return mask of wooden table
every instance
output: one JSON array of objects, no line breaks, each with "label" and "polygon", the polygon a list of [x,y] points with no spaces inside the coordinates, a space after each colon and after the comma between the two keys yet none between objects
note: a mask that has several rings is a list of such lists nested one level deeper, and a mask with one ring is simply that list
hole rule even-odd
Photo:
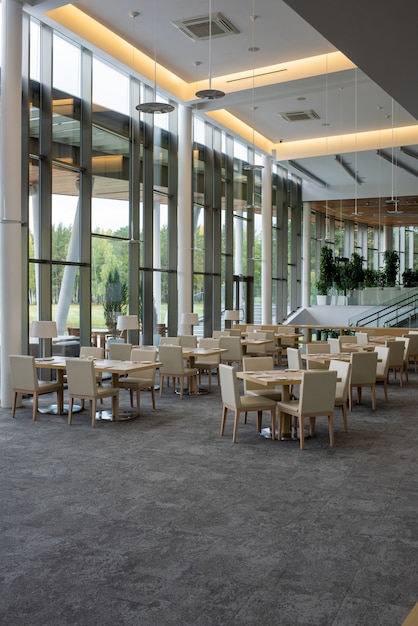
[{"label": "wooden table", "polygon": [[323,364],[328,364],[332,360],[338,360],[349,361],[351,360],[351,356],[349,352],[343,353],[330,353],[316,354],[318,353],[310,354],[306,353],[301,355],[302,359],[305,361],[311,361]]},{"label": "wooden table", "polygon": [[[119,361],[107,359],[90,359],[94,361],[94,365],[96,373],[110,373],[112,377],[112,386],[119,387],[119,377],[122,375],[127,375],[131,373],[161,366],[161,362],[143,361],[138,362],[128,361]],[[58,382],[63,383],[66,366],[66,357],[53,357],[48,359],[35,359],[35,364],[37,368],[44,369],[56,370]],[[120,414],[119,419],[131,419],[138,416],[138,413],[134,414]],[[100,411],[100,419],[109,419],[106,411]],[[110,413],[110,420],[112,418]]]},{"label": "wooden table", "polygon": [[[264,371],[253,371],[237,372],[237,378],[258,384],[267,388],[274,388],[277,386],[282,386],[282,397],[284,401],[291,400],[290,388],[294,385],[300,385],[302,381],[304,370],[266,370]],[[291,417],[285,415],[283,427],[282,431],[284,440],[292,437],[291,426]]]},{"label": "wooden table", "polygon": [[[183,357],[188,359],[190,368],[194,369],[196,366],[196,360],[200,357],[205,357],[220,354],[227,352],[227,348],[215,348],[217,347],[209,348],[191,348],[184,347],[182,350]],[[195,396],[199,395],[203,392],[198,389],[197,382],[197,378],[191,377],[189,384],[189,395],[193,395]]]},{"label": "wooden table", "polygon": [[341,343],[341,347],[343,351],[348,352],[374,351],[375,347],[375,345],[371,343],[366,344],[348,343]]},{"label": "wooden table", "polygon": [[265,345],[270,344],[272,340],[270,339],[250,339],[246,338],[248,339],[243,339],[242,338],[241,343],[243,347],[243,351],[244,357],[246,353],[247,355],[248,349],[252,346],[261,346]]}]

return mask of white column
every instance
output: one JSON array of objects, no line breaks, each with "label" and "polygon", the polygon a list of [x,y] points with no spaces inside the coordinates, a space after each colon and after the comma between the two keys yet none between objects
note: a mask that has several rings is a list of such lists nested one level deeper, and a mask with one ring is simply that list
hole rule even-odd
[{"label": "white column", "polygon": [[[154,218],[153,241],[153,265],[155,269],[161,269],[161,218],[160,203],[155,201],[154,202]],[[155,308],[157,316],[157,323],[164,323],[167,321],[161,317],[161,273],[157,271],[153,273],[153,291]]]},{"label": "white column", "polygon": [[311,248],[310,233],[311,211],[311,207],[309,202],[305,202],[302,209],[303,213],[302,236],[302,282],[303,286],[302,291],[302,307],[308,307],[311,305],[310,300],[310,275],[311,265],[310,252]]},{"label": "white column", "polygon": [[272,324],[272,162],[271,158],[265,155],[263,158],[262,187],[262,213],[261,218],[262,228],[261,283],[262,321],[263,324]]},{"label": "white column", "polygon": [[192,185],[192,112],[191,108],[179,105],[178,110],[178,225],[178,265],[177,269],[178,275],[178,324],[179,334],[184,333],[180,323],[182,312],[193,312],[193,296],[192,287],[193,283],[192,268],[192,240],[193,208]]},{"label": "white column", "polygon": [[12,396],[9,369],[9,354],[19,354],[22,350],[21,332],[22,310],[22,283],[21,240],[22,236],[21,215],[21,126],[22,88],[22,4],[15,0],[2,0],[1,5],[2,22],[1,31],[1,99],[0,122],[0,266],[2,270],[0,274],[0,340],[1,344],[0,373],[1,407],[11,407]]}]

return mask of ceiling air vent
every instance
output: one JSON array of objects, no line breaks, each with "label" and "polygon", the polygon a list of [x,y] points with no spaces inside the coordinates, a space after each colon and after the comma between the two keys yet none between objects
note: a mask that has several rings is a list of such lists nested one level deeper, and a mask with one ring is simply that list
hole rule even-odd
[{"label": "ceiling air vent", "polygon": [[281,112],[279,114],[285,121],[290,122],[304,121],[313,120],[317,120],[321,117],[313,110],[305,110],[303,111]]},{"label": "ceiling air vent", "polygon": [[[206,15],[196,17],[172,22],[175,26],[194,41],[209,39],[209,16]],[[220,13],[214,13],[211,18],[211,38],[215,38],[232,34],[236,34],[240,31],[226,18]]]}]

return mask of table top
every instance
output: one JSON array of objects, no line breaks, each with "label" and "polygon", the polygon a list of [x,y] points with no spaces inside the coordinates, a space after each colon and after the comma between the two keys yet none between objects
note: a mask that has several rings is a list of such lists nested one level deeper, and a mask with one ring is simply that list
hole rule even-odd
[{"label": "table top", "polygon": [[209,348],[194,348],[182,347],[182,354],[185,356],[210,356],[223,353],[228,351],[227,348],[215,348],[217,347]]},{"label": "table top", "polygon": [[345,343],[341,343],[341,347],[344,351],[349,352],[370,351],[374,351],[376,345],[368,343],[367,344]]},{"label": "table top", "polygon": [[[93,360],[95,369],[99,372],[109,372],[117,374],[125,374],[146,369],[160,367],[162,363],[158,361],[155,362],[151,361],[128,361],[105,359],[90,359]],[[35,359],[35,364],[37,368],[46,369],[55,369],[66,370],[66,357],[50,357],[52,358]],[[89,359],[81,359],[84,360],[91,360]]]},{"label": "table top", "polygon": [[304,372],[304,370],[288,370],[271,370],[249,371],[241,371],[237,372],[237,378],[250,381],[267,387],[273,387],[277,385],[296,385],[301,383]]},{"label": "table top", "polygon": [[351,361],[351,356],[349,352],[345,352],[343,353],[326,353],[320,354],[316,353],[310,354],[302,354],[301,356],[303,360],[310,361],[315,361],[319,363],[326,363],[332,360],[336,360]]},{"label": "table top", "polygon": [[246,338],[248,339],[242,339],[241,341],[242,345],[265,345],[270,343],[273,341],[270,339],[250,339]]}]

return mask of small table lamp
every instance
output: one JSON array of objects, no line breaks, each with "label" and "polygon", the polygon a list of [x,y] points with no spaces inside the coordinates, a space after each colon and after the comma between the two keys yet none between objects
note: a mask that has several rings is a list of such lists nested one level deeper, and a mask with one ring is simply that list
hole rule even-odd
[{"label": "small table lamp", "polygon": [[121,315],[117,317],[117,329],[121,331],[120,333],[120,337],[124,337],[123,336],[124,331],[135,330],[139,330],[139,323],[137,315]]},{"label": "small table lamp", "polygon": [[46,353],[46,340],[57,336],[57,329],[56,322],[52,321],[40,320],[38,321],[33,321],[31,325],[30,336],[41,339],[41,357],[44,358]]},{"label": "small table lamp", "polygon": [[182,328],[187,327],[188,333],[184,333],[187,334],[193,334],[193,326],[199,324],[198,314],[196,313],[182,313],[181,318],[181,325],[184,327]]},{"label": "small table lamp", "polygon": [[231,321],[229,322],[235,321],[239,321],[240,317],[240,311],[238,310],[225,310],[225,321]]}]

